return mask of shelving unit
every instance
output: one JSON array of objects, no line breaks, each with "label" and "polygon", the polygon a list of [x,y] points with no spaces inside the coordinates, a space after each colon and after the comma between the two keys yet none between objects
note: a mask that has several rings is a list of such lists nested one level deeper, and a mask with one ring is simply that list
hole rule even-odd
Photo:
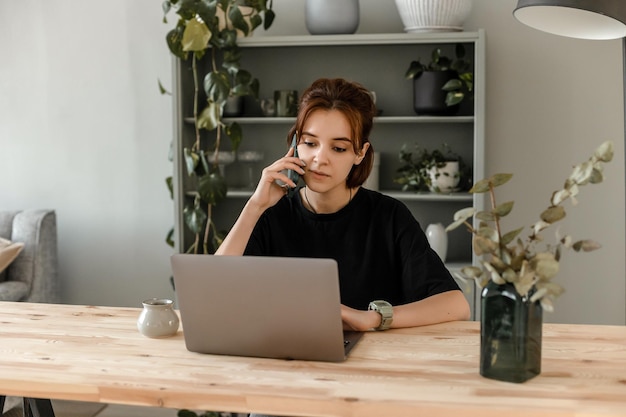
[{"label": "shelving unit", "polygon": [[[289,89],[301,92],[317,78],[341,77],[359,82],[376,93],[380,116],[376,118],[371,139],[375,151],[381,154],[379,178],[381,192],[403,201],[413,213],[424,229],[431,223],[449,224],[457,210],[470,206],[484,207],[483,196],[464,193],[443,194],[402,192],[393,179],[400,164],[398,154],[403,144],[410,146],[416,143],[425,148],[434,149],[446,143],[471,167],[475,181],[484,177],[485,125],[485,34],[480,30],[475,32],[408,34],[379,34],[255,37],[239,40],[243,50],[241,67],[247,69],[261,82],[259,98],[272,98],[274,90]],[[464,101],[458,116],[417,116],[413,110],[412,81],[405,79],[404,74],[411,61],[420,58],[427,60],[435,47],[439,47],[448,55],[453,55],[456,43],[463,43],[474,65],[474,99]],[[176,107],[175,112],[176,139],[174,149],[175,237],[179,252],[191,242],[192,234],[185,228],[182,213],[185,198],[192,198],[189,193],[193,179],[188,177],[184,169],[183,150],[194,141],[191,97],[193,92],[190,63],[175,60],[174,67]],[[264,159],[254,168],[258,176],[262,167],[283,156],[287,149],[287,131],[296,118],[280,117],[264,117],[258,102],[246,96],[243,116],[224,120],[237,121],[242,127],[244,136],[239,151],[263,151]],[[214,208],[214,218],[219,228],[225,231],[231,227],[252,190],[241,187],[247,180],[247,168],[236,162],[225,167],[229,190],[226,200]],[[475,262],[471,246],[471,236],[463,227],[449,234],[448,265],[451,269]],[[209,144],[214,140],[214,133],[204,131],[202,140]],[[473,306],[476,295],[471,283],[468,296]],[[201,61],[198,66],[203,77],[207,70],[207,63]],[[222,142],[222,150],[230,150],[230,143]]]}]

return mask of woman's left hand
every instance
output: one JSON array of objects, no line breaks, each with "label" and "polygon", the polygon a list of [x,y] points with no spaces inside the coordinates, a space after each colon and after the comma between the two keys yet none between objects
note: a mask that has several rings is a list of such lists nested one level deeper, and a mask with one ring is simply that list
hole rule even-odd
[{"label": "woman's left hand", "polygon": [[351,308],[342,304],[341,307],[341,314],[344,330],[365,331],[378,327],[380,324],[381,318],[380,314],[374,311],[364,311]]}]

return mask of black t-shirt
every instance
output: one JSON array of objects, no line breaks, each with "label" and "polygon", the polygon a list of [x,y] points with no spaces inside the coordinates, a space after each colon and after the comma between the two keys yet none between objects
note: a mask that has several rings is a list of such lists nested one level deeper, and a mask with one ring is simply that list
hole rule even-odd
[{"label": "black t-shirt", "polygon": [[360,188],[349,204],[337,212],[330,214],[314,214],[303,206],[299,193],[295,193],[291,198],[285,196],[274,206],[266,210],[257,223],[245,251],[244,255],[331,258],[338,262],[341,300],[344,305],[363,310],[372,300],[383,299],[396,306],[423,299],[435,294],[460,289],[437,255],[430,247],[426,237],[419,224],[405,205],[399,201],[375,191]]}]

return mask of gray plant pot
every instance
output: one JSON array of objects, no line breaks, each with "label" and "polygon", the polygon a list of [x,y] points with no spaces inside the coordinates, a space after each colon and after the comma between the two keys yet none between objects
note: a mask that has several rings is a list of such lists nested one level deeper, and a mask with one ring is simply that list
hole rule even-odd
[{"label": "gray plant pot", "polygon": [[352,34],[356,32],[359,24],[359,0],[306,0],[305,5],[305,21],[307,29],[311,35],[334,34]]}]

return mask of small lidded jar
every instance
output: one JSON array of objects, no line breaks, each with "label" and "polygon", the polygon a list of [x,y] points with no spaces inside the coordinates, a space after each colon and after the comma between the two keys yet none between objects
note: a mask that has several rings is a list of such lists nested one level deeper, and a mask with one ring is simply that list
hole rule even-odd
[{"label": "small lidded jar", "polygon": [[169,299],[163,299],[154,298],[143,301],[143,309],[137,321],[137,326],[140,333],[147,337],[156,338],[172,336],[177,333],[179,326],[179,318],[173,308],[173,301]]}]

